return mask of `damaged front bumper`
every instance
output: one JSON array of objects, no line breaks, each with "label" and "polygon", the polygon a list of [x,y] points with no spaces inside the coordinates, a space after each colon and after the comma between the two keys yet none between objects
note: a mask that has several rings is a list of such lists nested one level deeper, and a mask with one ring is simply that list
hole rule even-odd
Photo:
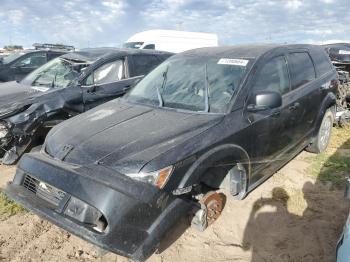
[{"label": "damaged front bumper", "polygon": [[156,250],[162,237],[185,215],[191,211],[191,204],[187,201],[173,196],[150,185],[134,181],[107,168],[100,166],[88,167],[75,166],[52,159],[40,153],[31,153],[23,156],[20,162],[13,182],[8,184],[6,191],[9,197],[20,203],[28,209],[70,232],[102,248],[138,261],[144,261]]}]

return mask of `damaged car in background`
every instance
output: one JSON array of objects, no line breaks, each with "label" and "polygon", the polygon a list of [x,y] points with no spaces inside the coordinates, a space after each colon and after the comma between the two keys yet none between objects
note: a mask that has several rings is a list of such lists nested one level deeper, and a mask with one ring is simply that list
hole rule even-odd
[{"label": "damaged car in background", "polygon": [[46,44],[33,44],[34,49],[30,49],[18,51],[12,53],[4,57],[0,57],[0,82],[15,81],[13,80],[19,81],[23,79],[28,74],[46,63],[51,60],[64,54],[76,50],[73,46],[62,45]]},{"label": "damaged car in background", "polygon": [[338,90],[337,95],[337,108],[336,119],[339,125],[342,126],[346,123],[350,121],[350,76],[349,78],[350,70],[350,43],[335,43],[333,44],[323,45],[337,71],[339,80]]},{"label": "damaged car in background", "polygon": [[323,48],[309,45],[245,45],[232,47],[217,47],[192,50],[173,56],[152,71],[122,98],[116,99],[57,125],[50,131],[40,152],[25,154],[19,163],[15,177],[5,190],[8,196],[35,213],[76,235],[102,248],[138,261],[146,260],[157,248],[165,234],[177,224],[180,218],[190,215],[193,228],[204,230],[218,219],[224,207],[226,195],[241,199],[304,149],[317,153],[324,151],[328,146],[335,114],[337,74]]},{"label": "damaged car in background", "polygon": [[49,62],[30,74],[19,82],[9,82],[0,84],[0,156],[3,164],[14,164],[23,153],[42,143],[49,129],[53,126],[71,117],[124,94],[127,90],[138,82],[147,73],[170,56],[170,53],[147,50],[137,50],[102,48],[88,49],[66,54]]}]

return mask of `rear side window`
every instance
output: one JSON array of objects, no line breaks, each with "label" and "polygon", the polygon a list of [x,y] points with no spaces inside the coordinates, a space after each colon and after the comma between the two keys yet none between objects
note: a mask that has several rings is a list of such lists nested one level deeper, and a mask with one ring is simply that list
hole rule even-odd
[{"label": "rear side window", "polygon": [[289,56],[289,62],[291,71],[292,83],[292,89],[295,89],[315,79],[315,69],[309,54],[305,52],[299,52],[295,53],[291,53]]},{"label": "rear side window", "polygon": [[137,76],[144,75],[151,71],[152,70],[158,65],[160,64],[160,62],[158,58],[156,56],[152,55],[134,55],[133,58],[133,66],[134,64],[133,72],[133,76]]},{"label": "rear side window", "polygon": [[150,44],[146,45],[143,49],[150,49],[154,50],[155,48],[155,44]]},{"label": "rear side window", "polygon": [[327,54],[324,50],[320,50],[320,51],[311,53],[313,59],[316,67],[316,72],[318,76],[322,76],[323,74],[327,73],[333,69],[333,66],[328,55]]},{"label": "rear side window", "polygon": [[278,92],[282,95],[289,92],[290,84],[286,62],[285,58],[283,56],[279,56],[272,59],[263,66],[257,77],[253,88],[253,92],[262,91],[273,91]]}]

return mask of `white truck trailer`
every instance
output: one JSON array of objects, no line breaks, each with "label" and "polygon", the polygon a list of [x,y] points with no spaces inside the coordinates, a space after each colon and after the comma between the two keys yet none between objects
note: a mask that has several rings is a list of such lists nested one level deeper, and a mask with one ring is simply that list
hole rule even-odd
[{"label": "white truck trailer", "polygon": [[123,47],[129,48],[144,49],[152,49],[177,53],[196,48],[205,47],[218,46],[218,38],[216,34],[205,33],[197,32],[193,32],[170,30],[148,30],[136,34],[132,36],[124,43]]}]

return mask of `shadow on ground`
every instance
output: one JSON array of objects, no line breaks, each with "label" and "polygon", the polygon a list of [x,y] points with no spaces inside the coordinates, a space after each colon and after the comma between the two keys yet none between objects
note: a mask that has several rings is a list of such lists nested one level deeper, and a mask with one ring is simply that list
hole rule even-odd
[{"label": "shadow on ground", "polygon": [[[346,177],[350,175],[350,139],[344,143],[334,152],[330,154],[324,153],[316,157],[309,171],[310,175],[316,177],[316,182],[305,182],[300,193],[306,205],[302,213],[297,215],[289,211],[291,208],[290,194],[284,189],[280,187],[275,187],[272,191],[272,198],[261,198],[254,203],[248,222],[245,229],[242,246],[245,251],[252,251],[251,262],[272,261],[306,261],[310,262],[331,261],[335,261],[335,253],[337,241],[339,238],[349,210],[347,201],[342,196],[341,190],[345,190],[345,185]],[[268,207],[267,211],[263,210]]]}]

